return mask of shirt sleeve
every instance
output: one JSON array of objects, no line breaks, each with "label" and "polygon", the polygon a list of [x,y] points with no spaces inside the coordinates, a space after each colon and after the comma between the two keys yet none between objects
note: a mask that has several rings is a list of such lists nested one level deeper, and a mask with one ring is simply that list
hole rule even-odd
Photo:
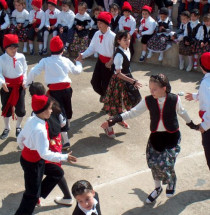
[{"label": "shirt sleeve", "polygon": [[69,29],[71,29],[74,23],[75,15],[73,12],[71,15],[71,18],[68,23],[69,23],[68,26]]},{"label": "shirt sleeve", "polygon": [[46,10],[45,15],[45,25],[46,27],[50,27],[49,18],[49,12],[48,14]]},{"label": "shirt sleeve", "polygon": [[152,22],[148,23],[149,28],[148,29],[148,30],[142,32],[141,34],[144,35],[149,35],[153,34],[156,27],[156,22]]},{"label": "shirt sleeve", "polygon": [[197,100],[198,102],[199,98],[199,93],[198,92],[196,93],[192,93],[193,100]]},{"label": "shirt sleeve", "polygon": [[82,71],[83,70],[82,65],[79,61],[76,61],[76,65],[71,61],[68,59],[69,60],[70,72],[73,74],[80,74]]},{"label": "shirt sleeve", "polygon": [[34,10],[30,11],[29,16],[29,23],[32,24],[34,17],[33,11]]},{"label": "shirt sleeve", "polygon": [[95,49],[96,37],[98,34],[95,33],[88,48],[87,48],[85,52],[82,53],[82,57],[83,59],[88,57],[95,53]]},{"label": "shirt sleeve", "polygon": [[118,23],[119,23],[119,29],[120,31],[123,30],[123,22],[122,24],[123,17],[121,17]]},{"label": "shirt sleeve", "polygon": [[2,26],[1,24],[1,30],[5,30],[10,24],[9,18],[7,14],[6,14],[4,18],[5,22]]},{"label": "shirt sleeve", "polygon": [[0,59],[0,88],[1,88],[3,83],[5,83],[5,79],[3,75],[2,64],[2,59]]},{"label": "shirt sleeve", "polygon": [[186,123],[190,123],[191,121],[191,120],[187,112],[182,105],[180,97],[178,95],[178,102],[177,100],[176,110],[179,116],[183,118],[184,119]]},{"label": "shirt sleeve", "polygon": [[28,68],[26,60],[24,54],[23,56],[23,84],[26,84],[27,76],[27,72]]},{"label": "shirt sleeve", "polygon": [[134,18],[131,24],[130,36],[131,35],[133,35],[135,31],[136,27],[136,22]]},{"label": "shirt sleeve", "polygon": [[119,53],[117,53],[114,59],[114,63],[116,71],[117,70],[121,70],[122,68],[123,60],[123,56]]},{"label": "shirt sleeve", "polygon": [[40,30],[44,27],[45,23],[45,14],[42,10],[41,21],[41,23],[38,29]]}]

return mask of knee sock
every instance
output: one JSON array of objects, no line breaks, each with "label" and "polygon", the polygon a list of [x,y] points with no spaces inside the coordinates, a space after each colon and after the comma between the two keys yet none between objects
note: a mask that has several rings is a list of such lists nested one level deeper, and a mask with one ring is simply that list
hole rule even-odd
[{"label": "knee sock", "polygon": [[189,65],[193,65],[193,57],[192,56],[188,56]]},{"label": "knee sock", "polygon": [[23,117],[17,117],[16,128],[21,128],[21,123],[23,119]]},{"label": "knee sock", "polygon": [[184,61],[184,56],[179,54],[179,61],[180,63]]},{"label": "knee sock", "polygon": [[195,63],[197,67],[198,55],[196,55],[198,54],[194,55],[194,65]]},{"label": "knee sock", "polygon": [[66,132],[61,132],[62,138],[63,138],[63,142],[64,144],[69,142],[68,133]]},{"label": "knee sock", "polygon": [[60,188],[64,195],[64,199],[71,199],[72,198],[67,184],[65,177],[63,175],[62,179],[58,182],[59,189]]},{"label": "knee sock", "polygon": [[29,46],[30,50],[33,50],[33,44],[31,43],[29,43]]},{"label": "knee sock", "polygon": [[159,180],[154,180],[155,186],[155,188],[161,187],[161,181]]},{"label": "knee sock", "polygon": [[5,129],[11,130],[10,129],[10,124],[9,123],[10,117],[4,117],[4,119]]},{"label": "knee sock", "polygon": [[146,51],[142,51],[142,56],[145,56],[146,55]]},{"label": "knee sock", "polygon": [[160,52],[159,58],[160,57],[164,58],[163,57],[163,52]]},{"label": "knee sock", "polygon": [[47,49],[47,45],[49,33],[50,32],[46,31],[44,33],[44,49]]},{"label": "knee sock", "polygon": [[42,51],[43,47],[43,44],[41,43],[39,43],[39,51]]}]

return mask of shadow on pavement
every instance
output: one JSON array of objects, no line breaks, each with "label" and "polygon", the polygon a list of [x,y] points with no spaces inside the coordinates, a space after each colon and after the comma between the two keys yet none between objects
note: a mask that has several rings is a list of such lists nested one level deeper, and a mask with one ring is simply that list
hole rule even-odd
[{"label": "shadow on pavement", "polygon": [[[16,142],[16,138],[12,137],[8,137],[7,139],[3,141],[0,145],[0,152],[3,151],[4,148],[11,142]],[[17,143],[16,144],[17,146]]]}]

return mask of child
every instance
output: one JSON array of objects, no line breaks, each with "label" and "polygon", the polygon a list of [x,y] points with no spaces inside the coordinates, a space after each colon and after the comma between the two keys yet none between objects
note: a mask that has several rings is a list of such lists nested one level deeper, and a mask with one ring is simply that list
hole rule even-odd
[{"label": "child", "polygon": [[53,102],[50,98],[44,95],[32,95],[32,108],[35,114],[35,115],[29,118],[26,123],[24,128],[19,135],[17,141],[19,146],[22,150],[20,161],[22,167],[24,172],[25,186],[25,190],[20,206],[14,215],[32,214],[36,204],[40,195],[41,187],[48,193],[53,189],[63,176],[63,174],[58,174],[57,177],[51,177],[50,175],[45,178],[42,185],[42,180],[44,172],[45,164],[45,160],[53,162],[67,161],[71,163],[72,162],[76,162],[76,158],[70,154],[62,154],[57,152],[53,152],[49,150],[49,141],[47,135],[47,125],[45,120],[49,119],[52,111],[52,106]]},{"label": "child", "polygon": [[44,41],[43,54],[46,55],[47,53],[47,48],[48,38],[49,34],[53,33],[53,37],[57,35],[57,19],[60,12],[56,7],[57,5],[57,0],[47,0],[48,8],[45,12],[45,19],[44,36]]},{"label": "child", "polygon": [[[104,109],[108,114],[109,116],[113,116],[117,114],[122,114],[124,106],[126,110],[129,110],[137,104],[141,99],[138,89],[136,89],[138,97],[133,101],[129,95],[129,89],[132,85],[136,88],[140,88],[141,84],[136,80],[132,76],[130,68],[130,55],[129,48],[130,36],[128,32],[123,30],[118,32],[115,38],[115,46],[116,50],[114,54],[114,74],[111,79],[108,86],[104,100],[103,99],[104,105]],[[115,138],[114,131],[112,127],[105,130],[108,137]],[[130,128],[128,124],[124,121],[119,123],[122,127],[126,128]]]},{"label": "child", "polygon": [[65,46],[64,48],[64,52],[67,52],[68,48],[70,44],[73,40],[74,31],[72,27],[74,23],[75,14],[74,13],[71,9],[70,11],[71,3],[71,1],[69,0],[64,0],[62,3],[62,10],[60,14],[59,13],[57,22],[58,28],[58,34],[59,36],[62,40]]},{"label": "child", "polygon": [[[169,17],[170,21],[172,18],[172,14],[173,0],[154,0],[156,5],[157,5],[159,10],[163,7],[166,7],[168,9],[169,13]],[[189,0],[191,1],[193,0]]]},{"label": "child", "polygon": [[0,46],[3,53],[5,52],[4,48],[3,47],[3,41],[4,35],[6,32],[6,31],[10,24],[9,18],[6,12],[7,8],[8,8],[7,3],[5,0],[0,0]]},{"label": "child", "polygon": [[113,57],[114,45],[115,33],[114,33],[110,30],[109,26],[111,22],[112,16],[109,12],[101,12],[98,17],[98,21],[97,24],[99,29],[100,30],[95,33],[93,38],[88,48],[85,52],[79,54],[77,60],[81,60],[89,56],[90,56],[96,52],[99,53],[99,57],[95,67],[91,81],[94,91],[98,93],[101,97],[100,98],[100,102],[102,102],[103,98],[104,97],[111,77],[113,73],[111,70],[111,66],[113,62],[112,55]]},{"label": "child", "polygon": [[27,77],[27,65],[25,57],[23,54],[17,52],[18,44],[18,36],[13,34],[5,34],[3,42],[3,47],[6,51],[6,54],[1,55],[0,60],[0,86],[2,87],[1,92],[2,114],[4,118],[4,130],[0,137],[2,139],[6,139],[10,131],[10,124],[9,122],[11,115],[14,120],[16,114],[17,118],[16,127],[16,137],[18,136],[21,130],[21,123],[26,113],[25,108],[25,85]]},{"label": "child", "polygon": [[129,31],[130,37],[131,35],[130,47],[129,47],[131,54],[131,59],[134,54],[134,49],[133,44],[135,41],[136,34],[135,33],[136,26],[136,22],[133,16],[131,15],[132,9],[131,5],[126,1],[125,1],[122,7],[122,11],[123,15],[119,20],[119,30],[125,30]]},{"label": "child", "polygon": [[210,146],[209,142],[210,136],[210,99],[209,101],[210,93],[210,53],[208,52],[207,52],[203,54],[202,55],[200,59],[200,68],[202,71],[204,75],[204,77],[201,82],[198,93],[187,93],[186,97],[184,98],[189,101],[194,100],[199,101],[199,106],[200,112],[199,110],[199,115],[202,120],[201,124],[199,126],[199,131],[201,132],[202,136],[202,142],[204,149],[205,155],[209,169],[210,171]]},{"label": "child", "polygon": [[[65,119],[62,114],[59,105],[56,101],[54,101],[52,107],[52,112],[49,119],[46,120],[48,124],[48,129],[49,145],[49,149],[54,152],[57,152],[62,153],[61,132],[61,128],[66,125],[65,120]],[[47,176],[42,182],[41,192],[40,197],[45,198],[49,195],[49,191],[47,192],[46,193],[46,189],[47,185],[46,182],[49,182],[49,178],[52,177],[60,177],[60,175],[64,175],[64,173],[64,172],[61,167],[61,162],[55,163],[56,162],[51,162],[46,160],[45,163],[45,167],[44,174]],[[59,182],[58,181],[58,185],[62,191],[64,195],[64,197],[56,197],[55,202],[59,204],[63,204],[68,206],[72,205],[73,201],[66,181],[65,177],[63,176]],[[33,82],[29,87],[29,91],[31,96],[36,95],[45,95],[46,91],[44,87],[41,83],[37,82]],[[40,205],[40,200],[39,203]]]},{"label": "child", "polygon": [[45,22],[45,14],[43,10],[41,9],[42,7],[42,0],[32,0],[32,3],[31,3],[33,10],[30,11],[29,18],[29,24],[32,26],[29,28],[28,35],[27,34],[29,41],[30,55],[34,55],[34,46],[33,42],[36,34],[37,38],[38,43],[39,41],[39,50],[38,54],[41,55],[43,54],[43,29]]},{"label": "child", "polygon": [[146,5],[142,8],[142,16],[141,23],[139,29],[139,35],[143,38],[141,39],[142,47],[142,51],[141,56],[139,60],[139,62],[144,62],[144,61],[146,57],[147,44],[148,40],[152,37],[156,27],[156,23],[155,21],[150,15],[152,11],[152,8]]},{"label": "child", "polygon": [[78,13],[76,14],[74,23],[75,29],[74,37],[73,42],[70,47],[70,50],[73,52],[77,52],[77,54],[81,52],[83,52],[88,48],[89,40],[88,34],[89,32],[90,25],[91,19],[89,15],[86,11],[87,11],[87,5],[85,2],[81,2],[78,7]]},{"label": "child", "polygon": [[158,61],[162,61],[163,59],[163,52],[167,50],[171,47],[171,32],[173,28],[173,24],[172,23],[169,19],[168,14],[168,9],[164,7],[162,8],[161,8],[159,13],[160,17],[160,18],[157,23],[157,33],[151,38],[149,40],[147,44],[147,47],[149,51],[147,58],[151,58],[154,51],[155,52],[160,53],[158,60]]},{"label": "child", "polygon": [[[182,40],[179,44],[179,54],[180,68],[182,69],[184,66],[184,56],[188,56],[188,65],[186,69],[187,72],[189,72],[192,70],[193,66],[193,53],[194,45],[196,38],[197,33],[200,26],[201,25],[199,21],[199,12],[197,9],[193,9],[191,12],[191,21],[188,23],[186,29],[185,27],[183,42]],[[194,64],[195,67],[197,64],[197,59],[195,59]],[[196,54],[195,57],[197,57]]]},{"label": "child", "polygon": [[62,129],[62,135],[64,142],[63,149],[69,148],[70,145],[67,132],[69,128],[70,124],[70,120],[72,117],[72,106],[71,99],[72,95],[71,80],[67,73],[78,74],[82,72],[82,64],[76,60],[76,66],[67,58],[62,56],[64,45],[61,39],[57,36],[51,39],[50,44],[50,48],[52,55],[49,57],[43,59],[34,67],[33,67],[28,75],[26,86],[32,83],[35,77],[40,74],[44,69],[45,73],[45,82],[49,89],[49,95],[53,97],[59,104],[61,108],[63,114],[68,120],[66,124]]},{"label": "child", "polygon": [[72,215],[85,215],[89,214],[94,215],[94,214],[101,215],[99,200],[98,193],[94,191],[92,186],[88,181],[84,180],[80,180],[75,183],[74,184],[72,187],[72,193],[74,197],[77,201],[77,204],[74,210]]},{"label": "child", "polygon": [[129,111],[116,116],[103,123],[101,127],[105,129],[109,126],[113,126],[115,123],[120,122],[127,119],[136,117],[141,114],[148,109],[150,114],[150,120],[151,118],[150,127],[151,133],[148,142],[146,153],[148,166],[151,169],[155,185],[154,191],[150,194],[146,200],[147,203],[151,203],[162,193],[161,181],[163,184],[167,184],[166,192],[166,196],[169,198],[175,194],[176,180],[176,176],[174,168],[175,162],[178,155],[180,151],[180,142],[181,138],[177,116],[177,113],[184,119],[189,127],[194,128],[196,127],[189,117],[187,113],[182,106],[180,98],[176,95],[171,93],[171,87],[167,78],[164,74],[159,74],[157,75],[151,75],[149,82],[149,86],[151,94],[150,96],[146,96],[137,106],[133,108]]},{"label": "child", "polygon": [[29,12],[25,9],[25,1],[23,0],[16,0],[14,4],[15,4],[15,9],[12,13],[11,19],[12,17],[12,23],[10,26],[10,33],[17,34],[19,39],[19,41],[24,43],[23,52],[23,53],[27,53],[27,40],[28,40],[27,36],[29,20]]},{"label": "child", "polygon": [[114,3],[110,5],[110,13],[111,13],[113,17],[111,21],[111,26],[110,24],[111,30],[115,33],[117,33],[119,30],[119,20],[121,16],[120,15],[120,9],[118,5]]}]

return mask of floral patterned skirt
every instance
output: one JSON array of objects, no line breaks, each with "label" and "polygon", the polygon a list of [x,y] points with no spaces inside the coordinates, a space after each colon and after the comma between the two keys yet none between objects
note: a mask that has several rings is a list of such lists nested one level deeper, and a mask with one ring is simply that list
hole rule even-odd
[{"label": "floral patterned skirt", "polygon": [[187,45],[185,45],[183,40],[179,42],[179,53],[180,55],[189,56],[193,55],[193,53],[194,45],[185,46]]},{"label": "floral patterned skirt", "polygon": [[130,110],[132,108],[132,104],[128,96],[128,94],[126,90],[126,85],[125,81],[121,79],[115,74],[111,76],[111,78],[107,89],[105,98],[103,100],[104,104],[104,108],[108,113],[111,116],[115,116],[113,115],[119,114],[123,112],[123,104],[126,110]]},{"label": "floral patterned skirt", "polygon": [[200,55],[206,52],[210,52],[210,44],[207,43],[204,47],[201,47],[200,42],[201,41],[196,41],[194,47],[194,53],[198,54],[199,55]]},{"label": "floral patterned skirt", "polygon": [[19,41],[22,42],[27,42],[28,38],[27,36],[28,28],[25,28],[17,29],[17,27],[12,24],[10,26],[9,32],[12,34],[17,34],[18,36]]},{"label": "floral patterned skirt", "polygon": [[76,52],[80,53],[85,51],[88,47],[89,43],[89,39],[88,35],[87,35],[83,37],[79,37],[77,33],[75,31],[73,42],[70,46],[70,51],[75,52]]}]

